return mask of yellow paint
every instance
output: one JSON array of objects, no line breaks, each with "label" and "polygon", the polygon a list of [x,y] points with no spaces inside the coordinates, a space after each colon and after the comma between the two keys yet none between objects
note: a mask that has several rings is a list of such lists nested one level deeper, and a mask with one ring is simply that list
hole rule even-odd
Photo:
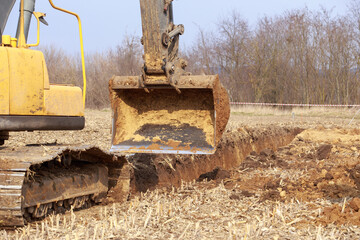
[{"label": "yellow paint", "polygon": [[5,46],[10,46],[11,44],[11,36],[9,35],[3,35],[2,38],[2,44]]},{"label": "yellow paint", "polygon": [[49,2],[54,9],[67,13],[76,17],[78,21],[79,31],[80,42],[81,52],[82,67],[83,81],[83,106],[85,109],[86,91],[86,74],[85,63],[84,50],[83,43],[82,26],[80,16],[75,13],[61,8],[54,5],[52,0],[49,0]]},{"label": "yellow paint", "polygon": [[44,88],[45,90],[49,90],[50,89],[50,85],[48,73],[47,67],[45,61],[42,62],[42,63],[44,74]]},{"label": "yellow paint", "polygon": [[81,88],[77,87],[64,86],[58,85],[50,85],[50,90],[45,90],[45,109],[46,115],[50,115],[73,116],[84,116],[84,110],[82,102],[82,92]]},{"label": "yellow paint", "polygon": [[3,115],[8,115],[9,113],[9,73],[8,58],[6,48],[2,47],[0,47],[0,62],[3,64],[0,64],[0,114]]},{"label": "yellow paint", "polygon": [[21,0],[20,3],[20,27],[18,43],[18,47],[21,48],[25,48],[26,46],[26,40],[24,32],[24,0]]},{"label": "yellow paint", "polygon": [[42,63],[44,60],[43,54],[39,51],[20,48],[7,48],[10,73],[10,115],[40,115],[44,114],[44,98],[43,100],[44,92],[44,73]]},{"label": "yellow paint", "polygon": [[18,46],[17,45],[17,38],[13,38],[9,35],[3,35],[2,38],[2,42],[1,46],[14,47]]},{"label": "yellow paint", "polygon": [[37,20],[37,42],[34,44],[27,44],[27,47],[35,47],[39,45],[40,43],[40,19],[41,17],[45,17],[46,15],[46,14],[39,12],[33,12],[33,14]]},{"label": "yellow paint", "polygon": [[27,44],[25,39],[24,30],[24,0],[21,0],[20,11],[20,32],[19,39],[13,38],[7,35],[2,36],[2,43],[0,47],[0,115],[10,115],[65,116],[84,116],[86,84],[85,66],[81,22],[79,16],[72,12],[57,7],[49,0],[50,4],[56,9],[68,13],[77,17],[79,26],[84,87],[82,91],[79,87],[60,85],[50,85],[49,80],[48,73],[44,57],[42,52],[28,49],[28,47],[37,46],[40,41],[40,26],[39,18],[46,15],[42,13],[34,12],[38,24],[37,33],[37,42],[34,44]]},{"label": "yellow paint", "polygon": [[84,109],[82,99],[82,91],[79,87],[60,85],[50,85],[45,60],[43,54],[39,51],[22,48],[0,47],[0,102],[0,115],[28,115],[67,116],[84,116]]},{"label": "yellow paint", "polygon": [[17,38],[11,38],[11,47],[14,47],[14,49],[17,45]]}]

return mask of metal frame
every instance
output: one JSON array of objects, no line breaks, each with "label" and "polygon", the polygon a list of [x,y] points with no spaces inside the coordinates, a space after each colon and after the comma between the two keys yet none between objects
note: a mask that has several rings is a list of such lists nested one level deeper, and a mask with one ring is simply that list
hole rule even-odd
[{"label": "metal frame", "polygon": [[85,126],[85,117],[78,117],[56,116],[6,116],[0,115],[0,131],[23,131],[46,130],[82,130]]}]

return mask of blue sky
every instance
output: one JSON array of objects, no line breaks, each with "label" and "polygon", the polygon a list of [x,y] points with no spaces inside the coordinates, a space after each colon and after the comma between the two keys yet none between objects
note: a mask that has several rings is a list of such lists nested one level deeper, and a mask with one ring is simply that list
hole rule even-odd
[{"label": "blue sky", "polygon": [[[351,0],[254,0],[250,1],[240,0],[174,0],[174,8],[175,24],[185,24],[185,34],[181,37],[182,45],[190,46],[196,39],[199,28],[206,30],[216,30],[216,23],[234,10],[238,12],[249,22],[250,26],[254,27],[258,19],[264,16],[272,16],[283,13],[284,11],[306,7],[312,10],[318,10],[322,7],[332,11],[333,15],[342,15],[346,13]],[[103,51],[119,44],[123,39],[126,34],[130,34],[141,35],[141,25],[139,0],[107,0],[103,1],[87,0],[54,0],[55,4],[79,14],[82,20],[83,28],[85,51],[90,52]],[[47,0],[37,0],[36,11],[47,13],[46,19],[50,26],[41,25],[41,45],[56,45],[69,52],[79,52],[77,23],[75,18],[52,9]],[[4,33],[14,35],[16,28],[16,19],[18,15],[18,3],[16,3]],[[36,30],[36,24],[33,20],[29,42],[35,42]]]}]

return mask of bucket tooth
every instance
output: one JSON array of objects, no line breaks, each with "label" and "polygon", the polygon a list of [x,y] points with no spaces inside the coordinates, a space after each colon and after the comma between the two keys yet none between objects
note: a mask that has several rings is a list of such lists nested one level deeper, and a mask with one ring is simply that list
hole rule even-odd
[{"label": "bucket tooth", "polygon": [[156,153],[179,154],[211,154],[215,152],[217,143],[218,143],[225,128],[230,114],[228,96],[226,91],[221,84],[217,75],[210,76],[181,76],[176,86],[180,92],[179,94],[175,88],[167,86],[159,86],[146,89],[140,85],[139,77],[114,77],[110,82],[110,89],[113,114],[113,135],[111,152],[128,154],[131,153]]}]

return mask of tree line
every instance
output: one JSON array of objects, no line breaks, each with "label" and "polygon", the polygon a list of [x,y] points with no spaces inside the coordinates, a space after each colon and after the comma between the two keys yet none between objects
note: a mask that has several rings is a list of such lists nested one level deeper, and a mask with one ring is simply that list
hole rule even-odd
[{"label": "tree line", "polygon": [[[360,104],[360,0],[353,0],[349,6],[347,14],[343,16],[336,15],[324,8],[319,11],[313,12],[306,8],[289,11],[275,17],[264,17],[259,19],[255,27],[251,28],[247,20],[235,11],[219,21],[214,31],[199,30],[198,38],[190,48],[182,49],[181,56],[189,62],[187,70],[195,74],[219,74],[221,80],[227,89],[232,101],[283,103],[326,104]],[[139,36],[127,36],[123,42],[115,48],[102,53],[87,54],[86,59],[87,65],[88,87],[87,107],[108,107],[108,82],[112,75],[140,75],[142,62],[142,48]],[[52,82],[81,84],[81,68],[77,58],[66,54],[62,51],[53,47],[43,48],[49,71],[49,75]]]}]

